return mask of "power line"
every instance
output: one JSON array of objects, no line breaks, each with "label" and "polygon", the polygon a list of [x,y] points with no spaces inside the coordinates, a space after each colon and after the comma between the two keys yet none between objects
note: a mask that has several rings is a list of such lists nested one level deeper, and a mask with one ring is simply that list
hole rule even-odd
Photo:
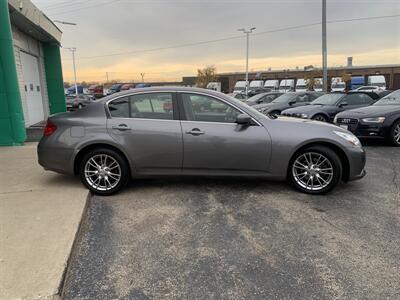
[{"label": "power line", "polygon": [[92,1],[96,1],[94,0],[84,0],[80,1],[73,1],[75,2],[67,1],[61,2],[56,4],[52,4],[48,6],[43,7],[43,10],[46,10],[46,12],[49,10],[55,10],[69,8],[74,7],[78,7],[83,4],[85,4]]},{"label": "power line", "polygon": [[99,3],[92,5],[79,8],[77,8],[69,10],[62,12],[51,14],[53,16],[62,15],[67,14],[71,12],[79,11],[91,8],[107,5],[117,2],[122,1],[120,0],[112,0],[107,2]]},{"label": "power line", "polygon": [[[181,48],[214,43],[237,39],[241,39],[244,37],[241,35],[234,36],[223,38],[196,42],[174,45],[163,47],[154,48],[139,50],[135,50],[124,52],[105,54],[103,55],[89,56],[77,58],[78,60],[91,59],[116,56],[120,56],[141,53],[146,53],[165,50]],[[271,30],[254,33],[252,35],[262,35],[286,31],[293,30],[321,25],[323,22],[314,22],[316,23],[311,23],[293,26],[287,27]],[[391,18],[400,17],[400,14],[394,14],[396,15],[376,16],[347,19],[342,19],[327,21],[328,24],[339,23],[369,20]]]}]

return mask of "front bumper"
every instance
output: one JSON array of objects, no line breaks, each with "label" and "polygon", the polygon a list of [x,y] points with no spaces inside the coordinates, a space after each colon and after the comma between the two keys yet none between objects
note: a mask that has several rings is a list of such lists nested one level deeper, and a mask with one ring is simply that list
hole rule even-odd
[{"label": "front bumper", "polygon": [[344,127],[355,135],[360,138],[385,138],[386,136],[386,132],[385,127],[382,123],[378,124],[374,123],[368,124],[360,122],[358,119],[343,118],[339,118],[336,123],[336,125],[343,127]]},{"label": "front bumper", "polygon": [[363,178],[366,174],[365,168],[366,160],[366,154],[363,148],[360,148],[354,147],[350,149],[348,147],[347,152],[347,156],[349,163],[349,171],[347,181],[351,181],[356,180]]}]

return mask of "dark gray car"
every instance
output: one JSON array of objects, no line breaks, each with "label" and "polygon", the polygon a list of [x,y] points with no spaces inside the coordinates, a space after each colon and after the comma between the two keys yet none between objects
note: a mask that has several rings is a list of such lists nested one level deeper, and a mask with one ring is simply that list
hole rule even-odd
[{"label": "dark gray car", "polygon": [[302,106],[307,105],[314,100],[324,94],[322,93],[309,91],[311,92],[291,92],[285,93],[272,101],[273,102],[262,104],[252,106],[259,111],[266,115],[278,115],[284,110],[289,108]]},{"label": "dark gray car", "polygon": [[341,181],[355,180],[364,176],[365,154],[358,139],[351,133],[336,126],[313,121],[282,117],[274,118],[267,117],[238,100],[223,94],[209,90],[179,87],[161,87],[131,90],[108,96],[76,112],[58,114],[49,118],[42,138],[38,146],[39,163],[46,169],[73,175],[79,175],[83,183],[93,192],[104,195],[112,194],[121,188],[131,179],[150,176],[177,175],[233,176],[262,177],[277,180],[288,180],[301,191],[312,194],[326,193]]}]

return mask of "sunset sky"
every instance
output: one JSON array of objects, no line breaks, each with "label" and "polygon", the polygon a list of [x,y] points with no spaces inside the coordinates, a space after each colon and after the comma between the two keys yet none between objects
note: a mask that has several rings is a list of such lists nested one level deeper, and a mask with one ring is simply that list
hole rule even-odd
[{"label": "sunset sky", "polygon": [[[148,0],[144,1],[128,0],[59,0],[32,0],[38,7],[53,20],[75,22],[78,26],[72,26],[57,24],[63,32],[62,45],[66,47],[76,47],[77,69],[78,81],[105,81],[107,71],[110,79],[133,80],[137,81],[141,79],[140,73],[145,73],[145,80],[178,81],[185,75],[195,75],[197,69],[209,65],[215,65],[218,72],[245,71],[245,36],[236,29],[244,27],[256,27],[250,43],[249,70],[283,69],[301,67],[308,65],[321,66],[321,25],[317,25],[274,32],[267,32],[286,28],[321,22],[321,0],[276,0],[270,1],[202,0]],[[400,63],[400,17],[387,18],[328,24],[328,66],[345,65],[347,56],[353,56],[353,65],[389,64]],[[327,20],[332,21],[379,16],[400,15],[400,0],[327,0]],[[73,77],[71,54],[68,50],[61,49],[64,75],[64,80],[71,81]]]}]

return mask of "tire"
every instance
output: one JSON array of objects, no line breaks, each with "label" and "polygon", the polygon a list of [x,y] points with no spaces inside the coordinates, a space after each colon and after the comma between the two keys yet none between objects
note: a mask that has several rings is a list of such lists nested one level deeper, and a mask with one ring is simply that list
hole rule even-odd
[{"label": "tire", "polygon": [[281,115],[279,114],[282,112],[278,111],[273,111],[269,113],[268,114],[268,115],[275,116]]},{"label": "tire", "polygon": [[390,129],[390,134],[389,139],[390,137],[390,142],[395,146],[400,147],[400,120],[397,120],[392,126],[391,131]]},{"label": "tire", "polygon": [[106,196],[114,194],[123,188],[130,179],[128,163],[122,155],[113,150],[105,148],[98,148],[100,149],[95,149],[85,154],[81,162],[79,170],[80,181],[91,191],[96,194]]},{"label": "tire", "polygon": [[302,150],[294,155],[289,165],[288,172],[288,179],[294,187],[302,192],[309,194],[324,194],[330,191],[338,184],[342,177],[343,167],[340,159],[336,153],[328,147],[322,146],[312,146]]},{"label": "tire", "polygon": [[318,114],[314,116],[313,115],[312,119],[317,121],[324,122],[328,122],[328,121],[327,117],[321,114]]}]

